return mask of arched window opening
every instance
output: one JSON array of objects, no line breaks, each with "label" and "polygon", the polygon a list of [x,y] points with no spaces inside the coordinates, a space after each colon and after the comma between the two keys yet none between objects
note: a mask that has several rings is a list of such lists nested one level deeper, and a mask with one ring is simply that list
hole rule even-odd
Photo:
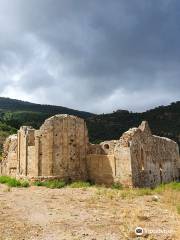
[{"label": "arched window opening", "polygon": [[104,144],[104,149],[108,149],[107,150],[109,149],[109,144]]}]

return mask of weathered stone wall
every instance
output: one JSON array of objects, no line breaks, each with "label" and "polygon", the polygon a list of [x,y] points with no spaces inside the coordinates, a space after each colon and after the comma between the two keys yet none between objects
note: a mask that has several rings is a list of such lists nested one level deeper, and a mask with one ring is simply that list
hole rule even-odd
[{"label": "weathered stone wall", "polygon": [[1,175],[7,175],[14,176],[16,175],[17,167],[17,135],[10,135],[6,140],[3,147],[3,159],[0,166],[1,166]]},{"label": "weathered stone wall", "polygon": [[18,164],[18,169],[17,174],[21,176],[23,176],[34,175],[34,171],[33,171],[35,167],[34,164],[35,153],[34,150],[35,146],[35,142],[34,137],[35,131],[36,130],[31,127],[30,127],[25,126],[21,127],[17,134],[18,138],[17,158]]},{"label": "weathered stone wall", "polygon": [[27,176],[36,176],[36,172],[35,159],[35,146],[28,146],[27,155],[28,153],[27,166]]},{"label": "weathered stone wall", "polygon": [[115,162],[114,155],[102,155],[90,154],[92,155],[87,155],[87,164],[88,174],[88,178],[91,182],[99,184],[104,184],[109,185],[113,184],[115,172],[114,173],[115,167]]},{"label": "weathered stone wall", "polygon": [[87,179],[86,164],[86,159],[88,140],[88,134],[86,124],[84,120],[74,116],[66,115],[57,115],[46,120],[44,124],[41,126],[40,130],[36,131],[35,138],[35,154],[38,161],[38,176],[57,176],[61,178],[68,179]]},{"label": "weathered stone wall", "polygon": [[113,184],[113,183],[115,179],[115,164],[114,151],[114,147],[116,143],[116,141],[106,141],[99,144],[89,144],[88,150],[87,161],[87,167],[88,179],[93,182],[99,184],[104,184],[109,185]]},{"label": "weathered stone wall", "polygon": [[180,174],[180,162],[178,144],[169,139],[159,137],[152,135],[147,122],[143,122],[138,128],[133,128],[124,133],[118,141],[107,141],[100,144],[93,145],[89,145],[88,155],[87,158],[88,174],[89,178],[98,183],[112,184],[114,182],[118,182],[125,186],[146,187],[153,187],[161,183],[166,183],[179,180]]},{"label": "weathered stone wall", "polygon": [[115,169],[116,174],[115,177],[115,181],[120,183],[124,186],[132,186],[132,176],[131,159],[131,155],[129,147],[123,147],[119,141],[115,147],[114,154],[116,166],[116,171]]},{"label": "weathered stone wall", "polygon": [[153,187],[158,184],[178,180],[180,176],[180,162],[178,145],[172,140],[155,136],[152,135],[147,122],[143,122],[138,128],[133,128],[124,133],[119,140],[106,141],[99,144],[90,144],[88,138],[88,133],[85,121],[77,117],[68,115],[56,115],[46,120],[39,130],[36,130],[31,127],[21,127],[17,135],[10,136],[5,142],[4,147],[3,159],[0,165],[1,175],[15,175],[19,177],[38,178],[57,178],[67,180],[90,180],[96,183],[109,185],[118,182],[125,186],[146,187]]},{"label": "weathered stone wall", "polygon": [[131,157],[132,171],[132,180],[134,186],[145,187],[153,187],[161,183],[167,183],[167,182],[179,180],[180,175],[179,172],[180,161],[179,156],[179,151],[177,143],[169,139],[159,137],[152,135],[147,122],[143,122],[138,129],[137,128],[133,137],[129,142],[130,146]]},{"label": "weathered stone wall", "polygon": [[131,149],[122,147],[120,141],[118,140],[114,140],[110,141],[106,141],[99,144],[90,144],[89,146],[87,158],[88,174],[89,179],[96,183],[110,185],[116,182],[118,182],[124,185],[125,186],[132,186],[132,176],[131,161],[130,150]]}]

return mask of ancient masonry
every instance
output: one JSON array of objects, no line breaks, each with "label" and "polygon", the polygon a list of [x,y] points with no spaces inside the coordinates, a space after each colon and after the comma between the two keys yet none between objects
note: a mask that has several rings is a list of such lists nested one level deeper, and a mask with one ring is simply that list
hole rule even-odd
[{"label": "ancient masonry", "polygon": [[64,114],[54,116],[46,120],[44,124],[37,130],[27,126],[21,127],[17,134],[8,137],[4,145],[3,158],[0,165],[0,174],[14,176],[18,178],[27,178],[32,180],[43,179],[62,179],[67,181],[82,180],[89,180],[95,183],[109,185],[118,182],[125,186],[144,187],[153,187],[161,183],[180,180],[180,162],[178,145],[173,140],[152,135],[147,122],[143,122],[138,128],[133,128],[126,132],[117,140],[106,141],[99,144],[93,144],[89,143],[86,124],[84,120],[74,116]]}]

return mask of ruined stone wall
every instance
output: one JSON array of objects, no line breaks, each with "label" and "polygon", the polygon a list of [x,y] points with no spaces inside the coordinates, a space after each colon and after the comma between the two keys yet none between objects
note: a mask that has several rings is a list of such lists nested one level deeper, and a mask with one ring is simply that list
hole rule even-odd
[{"label": "ruined stone wall", "polygon": [[14,134],[14,135],[9,136],[6,140],[3,147],[3,157],[2,161],[0,165],[1,166],[0,171],[1,175],[7,175],[14,176],[16,175],[17,167],[17,135]]},{"label": "ruined stone wall", "polygon": [[125,148],[122,146],[119,140],[114,140],[110,141],[106,141],[99,144],[90,144],[89,146],[87,158],[87,165],[88,175],[89,179],[96,183],[110,185],[117,182],[122,184],[125,186],[132,186],[132,177],[131,160],[130,151],[129,147]]},{"label": "ruined stone wall", "polygon": [[161,183],[166,183],[179,180],[180,174],[180,162],[178,144],[171,140],[152,135],[147,122],[143,122],[138,128],[133,128],[124,133],[118,141],[107,141],[100,144],[90,145],[89,148],[87,159],[88,172],[89,178],[98,183],[112,184],[114,182],[118,182],[125,186],[146,187],[153,187]]},{"label": "ruined stone wall", "polygon": [[4,151],[4,156],[1,167],[3,173],[9,175],[8,166],[12,163],[14,158],[16,159],[16,169],[15,174],[19,177],[56,177],[71,180],[83,180],[87,179],[86,157],[87,153],[87,147],[89,143],[86,124],[84,120],[74,116],[66,115],[56,115],[46,120],[39,130],[36,130],[31,127],[23,126],[18,132],[16,139],[16,151],[11,152],[12,137],[7,139]]},{"label": "ruined stone wall", "polygon": [[13,135],[8,138],[4,145],[3,159],[0,165],[0,175],[9,175],[33,178],[58,178],[66,180],[90,180],[96,183],[109,185],[118,182],[125,186],[146,187],[153,187],[161,183],[166,183],[172,181],[178,180],[180,176],[180,162],[178,145],[172,140],[152,135],[147,122],[143,122],[138,128],[133,128],[124,133],[119,140],[106,141],[99,144],[90,144],[88,138],[88,131],[84,120],[74,116],[61,114],[54,116],[46,120],[39,130],[36,130],[31,127],[21,127],[17,135]]},{"label": "ruined stone wall", "polygon": [[17,158],[18,164],[17,175],[24,176],[34,175],[34,171],[35,165],[34,167],[35,151],[35,141],[34,137],[35,131],[36,130],[31,127],[30,127],[25,126],[21,127],[17,134],[18,138]]},{"label": "ruined stone wall", "polygon": [[41,126],[40,130],[36,131],[35,142],[35,154],[38,161],[38,176],[57,176],[64,179],[87,179],[86,166],[86,154],[88,142],[88,134],[86,124],[84,120],[74,116],[66,115],[57,115],[46,120],[44,124]]},{"label": "ruined stone wall", "polygon": [[99,184],[104,184],[109,185],[113,184],[113,183],[115,179],[115,166],[114,149],[116,142],[117,141],[106,141],[99,144],[89,144],[88,150],[87,161],[87,167],[88,179],[93,182]]},{"label": "ruined stone wall", "polygon": [[119,141],[115,147],[114,154],[116,166],[116,171],[115,169],[116,174],[115,177],[115,181],[120,183],[124,186],[131,187],[132,185],[132,176],[131,159],[131,155],[129,147],[123,147]]},{"label": "ruined stone wall", "polygon": [[178,145],[173,141],[169,139],[155,136],[152,135],[147,122],[143,122],[138,129],[137,128],[133,137],[129,142],[131,155],[132,175],[133,186],[144,187],[153,187],[161,183],[167,183],[171,181],[179,180],[179,152]]}]

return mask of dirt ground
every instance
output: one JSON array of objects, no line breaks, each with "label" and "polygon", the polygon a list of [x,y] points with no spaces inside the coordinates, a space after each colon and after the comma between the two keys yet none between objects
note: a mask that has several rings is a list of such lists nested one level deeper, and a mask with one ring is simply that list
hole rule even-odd
[{"label": "dirt ground", "polygon": [[[180,239],[180,217],[173,208],[169,208],[164,204],[161,195],[158,201],[154,201],[152,196],[142,196],[131,199],[124,199],[116,196],[112,191],[100,190],[96,188],[78,189],[69,188],[55,189],[49,189],[44,187],[16,188],[8,189],[8,186],[0,185],[0,240],[81,240],[109,240],[142,239],[161,240]],[[141,237],[137,238],[133,230],[138,226],[143,227],[145,234]]]}]

